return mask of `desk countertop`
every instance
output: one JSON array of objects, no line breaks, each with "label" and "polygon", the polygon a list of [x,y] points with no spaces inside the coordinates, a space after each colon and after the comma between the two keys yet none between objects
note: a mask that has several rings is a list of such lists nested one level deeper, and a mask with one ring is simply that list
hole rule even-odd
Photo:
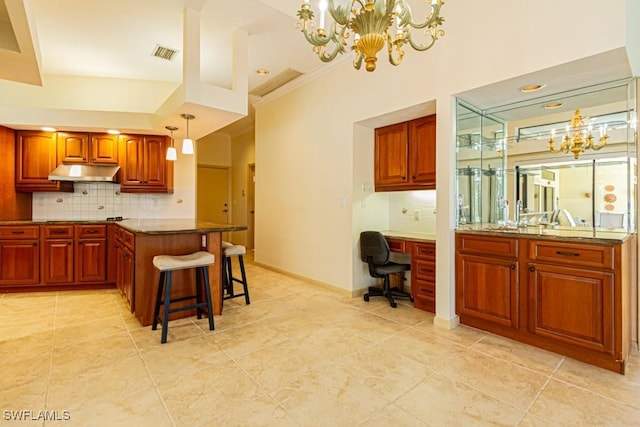
[{"label": "desk countertop", "polygon": [[414,232],[410,232],[394,230],[385,230],[380,232],[386,237],[399,239],[408,241],[423,242],[435,242],[436,238],[435,234],[428,233]]}]

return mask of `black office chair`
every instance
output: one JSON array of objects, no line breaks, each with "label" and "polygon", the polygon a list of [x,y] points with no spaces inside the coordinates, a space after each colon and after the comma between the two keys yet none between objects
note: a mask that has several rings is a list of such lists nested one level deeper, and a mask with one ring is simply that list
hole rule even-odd
[{"label": "black office chair", "polygon": [[408,298],[413,303],[413,299],[410,294],[402,291],[398,287],[390,288],[389,275],[400,272],[410,270],[410,264],[402,264],[389,261],[390,251],[387,241],[381,233],[376,231],[365,231],[360,233],[360,242],[361,260],[368,264],[370,276],[377,278],[383,278],[383,288],[369,287],[368,292],[363,295],[364,301],[369,301],[370,296],[385,296],[393,308],[397,307],[394,297]]}]

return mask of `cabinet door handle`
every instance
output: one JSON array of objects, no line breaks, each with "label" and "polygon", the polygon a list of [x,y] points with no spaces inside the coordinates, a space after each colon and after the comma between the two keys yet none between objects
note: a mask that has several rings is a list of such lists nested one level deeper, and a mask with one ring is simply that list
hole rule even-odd
[{"label": "cabinet door handle", "polygon": [[529,267],[529,271],[532,272],[536,271],[535,270],[535,268],[533,267]]},{"label": "cabinet door handle", "polygon": [[515,270],[516,267],[513,263],[511,266],[510,264],[510,269],[513,270]]},{"label": "cabinet door handle", "polygon": [[64,230],[52,230],[51,233],[54,234],[64,234],[67,232]]},{"label": "cabinet door handle", "polygon": [[114,248],[118,249],[119,247],[120,249],[120,245],[116,245],[118,244],[114,245]]},{"label": "cabinet door handle", "polygon": [[557,255],[574,257],[578,257],[581,255],[578,253],[562,251],[557,251],[556,253]]},{"label": "cabinet door handle", "polygon": [[86,230],[86,233],[89,234],[94,234],[98,233],[98,230]]},{"label": "cabinet door handle", "polygon": [[411,177],[413,178],[411,179],[414,179],[415,181],[416,177],[415,175]]},{"label": "cabinet door handle", "polygon": [[25,234],[25,231],[21,230],[15,230],[11,232],[12,234],[17,235]]},{"label": "cabinet door handle", "polygon": [[123,253],[123,257],[126,258],[128,258],[128,254],[127,253]]}]

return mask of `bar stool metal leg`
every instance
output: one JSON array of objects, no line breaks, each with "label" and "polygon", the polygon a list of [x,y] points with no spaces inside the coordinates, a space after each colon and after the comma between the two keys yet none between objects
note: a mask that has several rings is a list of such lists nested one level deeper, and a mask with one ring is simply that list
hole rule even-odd
[{"label": "bar stool metal leg", "polygon": [[161,343],[166,343],[167,341],[168,324],[169,320],[170,306],[170,301],[172,277],[172,271],[167,271],[166,276],[165,292],[164,301],[164,312],[162,322],[162,330]]},{"label": "bar stool metal leg", "polygon": [[239,259],[239,263],[241,271],[242,282],[246,304],[249,305],[250,301],[248,289],[248,285],[246,275],[244,263],[242,254],[238,257]]},{"label": "bar stool metal leg", "polygon": [[201,267],[203,271],[203,277],[205,292],[207,306],[207,310],[209,323],[209,329],[214,331],[214,324],[211,294],[209,280],[208,271],[208,267]]},{"label": "bar stool metal leg", "polygon": [[159,313],[159,309],[162,302],[162,298],[163,288],[165,276],[165,272],[161,270],[157,290],[156,301],[154,309],[153,319],[152,330],[156,330],[157,328]]}]

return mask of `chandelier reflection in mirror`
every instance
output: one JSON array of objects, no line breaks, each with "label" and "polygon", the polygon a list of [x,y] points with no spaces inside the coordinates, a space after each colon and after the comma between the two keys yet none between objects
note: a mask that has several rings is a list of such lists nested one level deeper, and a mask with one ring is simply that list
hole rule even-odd
[{"label": "chandelier reflection in mirror", "polygon": [[599,150],[605,146],[608,138],[606,124],[602,125],[600,129],[600,137],[597,144],[593,142],[592,125],[585,128],[583,118],[580,114],[580,110],[576,110],[573,118],[570,123],[566,128],[566,133],[559,148],[555,148],[555,129],[551,129],[551,137],[548,143],[549,149],[552,153],[566,153],[573,152],[575,159],[579,158],[580,153],[584,152],[586,149]]},{"label": "chandelier reflection in mirror", "polygon": [[[319,0],[318,6],[319,18],[318,25],[314,19],[315,15],[308,0],[305,0],[297,14],[300,20],[296,25],[303,33],[307,41],[314,46],[313,50],[323,62],[330,62],[340,54],[345,53],[347,44],[353,33],[353,43],[350,49],[355,52],[354,67],[359,70],[364,60],[366,70],[370,72],[375,71],[378,53],[387,43],[389,63],[399,66],[404,56],[404,46],[408,44],[415,50],[424,51],[432,47],[437,39],[445,34],[440,27],[445,20],[439,14],[444,1],[440,0],[424,0],[430,10],[423,22],[415,23],[410,6],[405,0],[347,0],[347,6],[335,6],[333,0]],[[412,30],[421,31],[424,35],[415,38],[426,40],[413,41]]]}]

